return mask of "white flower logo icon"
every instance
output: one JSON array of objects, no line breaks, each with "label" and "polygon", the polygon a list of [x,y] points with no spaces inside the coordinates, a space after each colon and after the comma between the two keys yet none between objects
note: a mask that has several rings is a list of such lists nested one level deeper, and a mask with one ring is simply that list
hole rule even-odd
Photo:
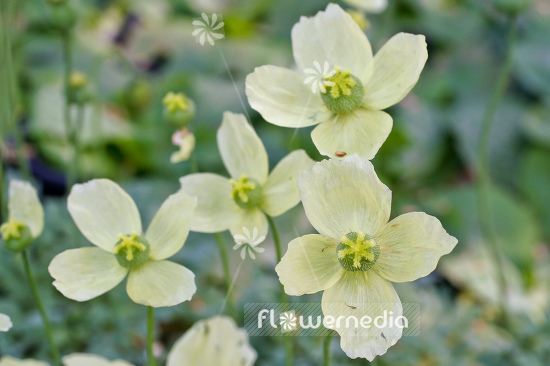
[{"label": "white flower logo icon", "polygon": [[224,38],[223,30],[224,22],[220,19],[219,24],[217,14],[212,14],[210,19],[206,13],[202,13],[200,18],[195,18],[192,23],[194,27],[192,35],[196,37],[198,43],[203,46],[207,40],[212,47],[215,43],[215,40],[218,40]]},{"label": "white flower logo icon", "polygon": [[245,235],[238,234],[234,236],[236,244],[233,248],[233,250],[241,249],[241,258],[244,260],[247,254],[247,252],[251,259],[255,259],[255,253],[264,253],[265,249],[258,246],[260,244],[265,240],[266,236],[259,236],[259,232],[258,228],[254,227],[251,234],[248,228],[244,227],[243,226],[242,231]]},{"label": "white flower logo icon", "polygon": [[297,325],[297,318],[294,311],[287,311],[289,312],[284,312],[280,314],[280,323],[283,332],[288,332],[293,330],[296,329]]},{"label": "white flower logo icon", "polygon": [[308,68],[304,70],[305,73],[311,75],[304,80],[304,84],[311,84],[311,89],[313,93],[316,93],[318,88],[322,93],[326,93],[326,87],[329,86],[330,87],[335,85],[335,83],[331,81],[325,79],[332,76],[337,72],[334,70],[329,71],[330,67],[328,62],[324,61],[323,68],[321,68],[320,62],[314,61],[314,68]]}]

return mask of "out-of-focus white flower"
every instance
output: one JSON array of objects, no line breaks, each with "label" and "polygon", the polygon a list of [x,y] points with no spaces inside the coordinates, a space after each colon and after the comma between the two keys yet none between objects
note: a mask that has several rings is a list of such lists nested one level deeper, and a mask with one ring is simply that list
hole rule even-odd
[{"label": "out-of-focus white flower", "polygon": [[[62,362],[64,366],[133,366],[133,365],[125,361],[120,360],[110,361],[100,356],[89,354],[76,353],[63,357]],[[21,360],[8,356],[4,356],[0,361],[0,366],[49,366],[47,363],[30,359],[25,360]]]},{"label": "out-of-focus white flower", "polygon": [[342,0],[356,8],[371,13],[379,13],[383,11],[387,8],[388,4],[388,0]]},{"label": "out-of-focus white flower", "polygon": [[134,366],[127,362],[122,360],[118,360],[110,361],[103,357],[91,354],[75,353],[63,357],[62,361],[65,366]]},{"label": "out-of-focus white flower", "polygon": [[189,159],[195,147],[196,141],[195,136],[186,128],[176,131],[172,136],[172,143],[180,148],[180,149],[172,154],[170,160],[173,163],[178,163]]},{"label": "out-of-focus white flower", "polygon": [[8,221],[4,223],[0,226],[0,230],[2,238],[7,249],[14,251],[21,251],[25,249],[42,233],[44,225],[44,212],[36,191],[30,183],[14,179],[10,183],[8,191]]},{"label": "out-of-focus white flower", "polygon": [[34,360],[30,359],[22,360],[16,359],[10,356],[3,356],[0,360],[0,366],[50,366],[50,365],[44,362]]},{"label": "out-of-focus white flower", "polygon": [[166,366],[249,366],[253,365],[257,357],[256,351],[250,346],[247,335],[244,330],[238,328],[234,321],[230,317],[224,316],[214,316],[214,317],[204,320],[198,322],[177,341],[168,356],[167,362]]},{"label": "out-of-focus white flower", "polygon": [[525,290],[520,272],[510,260],[503,258],[504,274],[507,286],[504,299],[500,295],[498,265],[492,255],[481,242],[476,242],[472,246],[444,262],[441,267],[441,272],[445,274],[451,283],[457,287],[467,290],[481,300],[488,303],[500,306],[504,306],[510,311],[515,313],[526,314],[536,323],[546,323],[546,310],[550,302],[550,281],[549,277],[550,269],[548,262],[535,264],[532,276],[532,285]]},{"label": "out-of-focus white flower", "polygon": [[7,315],[0,313],[0,331],[3,332],[7,332],[13,325],[10,318]]}]

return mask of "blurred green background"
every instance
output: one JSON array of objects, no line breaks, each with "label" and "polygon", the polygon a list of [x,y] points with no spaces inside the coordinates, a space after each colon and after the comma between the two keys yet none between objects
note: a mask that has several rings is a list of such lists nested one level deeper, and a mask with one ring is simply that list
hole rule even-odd
[{"label": "blurred green background", "polygon": [[[536,0],[517,20],[518,31],[511,81],[494,120],[490,143],[491,219],[506,258],[504,264],[508,289],[504,302],[498,295],[496,265],[480,230],[475,182],[475,168],[481,120],[505,55],[508,22],[489,0],[391,0],[382,14],[369,14],[367,34],[376,52],[397,31],[426,34],[429,59],[416,87],[402,102],[388,111],[394,117],[394,129],[373,162],[382,181],[393,191],[392,217],[416,209],[437,216],[451,235],[460,241],[453,253],[443,257],[436,271],[424,279],[395,286],[404,303],[420,303],[422,318],[420,337],[404,337],[373,365],[550,365],[550,101],[550,1]],[[285,129],[267,123],[247,105],[243,80],[255,67],[267,64],[294,67],[289,32],[301,15],[311,16],[328,5],[326,0],[134,0],[74,1],[77,25],[72,29],[74,69],[87,74],[93,96],[85,111],[79,181],[105,176],[121,183],[136,201],[146,224],[166,197],[178,189],[178,178],[191,172],[191,162],[170,164],[174,128],[164,121],[162,99],[168,91],[183,92],[196,102],[197,116],[189,127],[198,140],[194,154],[199,170],[226,174],[214,139],[224,111],[244,113],[242,101],[268,151],[272,167],[292,149],[303,148],[316,160],[321,159],[310,139],[311,128]],[[52,258],[65,249],[89,245],[84,238],[72,239],[75,228],[66,208],[64,175],[73,150],[66,140],[63,118],[63,62],[62,45],[50,4],[42,0],[2,0],[1,91],[1,145],[5,179],[31,175],[42,196],[46,214],[46,229],[31,249],[31,262],[63,353],[88,352],[144,365],[145,308],[132,303],[122,286],[85,304],[68,300],[53,288],[47,267]],[[218,313],[225,294],[223,274],[216,244],[212,235],[192,233],[175,260],[196,273],[198,292],[189,303],[158,311],[158,346],[164,357],[175,340],[196,321]],[[20,258],[0,247],[0,311],[11,316],[15,328],[0,337],[0,350],[13,356],[49,359],[47,345],[41,337],[41,322],[23,274]],[[241,313],[245,302],[278,302],[279,284],[274,269],[277,260],[270,236],[263,245],[267,251],[242,265],[234,295]],[[225,37],[212,46],[200,46],[192,35],[192,20],[203,12],[223,15]],[[276,220],[282,234],[283,252],[290,239],[313,231],[300,205]],[[257,365],[283,365],[284,353],[281,337],[253,337],[250,341],[259,354]],[[296,365],[321,364],[322,338],[295,337]],[[334,365],[367,365],[366,360],[349,360],[333,339]],[[498,320],[498,309],[504,306],[512,317],[505,327]],[[294,303],[320,301],[320,294],[293,298]],[[239,253],[230,250],[233,273],[241,261]],[[227,245],[233,241],[226,232]]]}]

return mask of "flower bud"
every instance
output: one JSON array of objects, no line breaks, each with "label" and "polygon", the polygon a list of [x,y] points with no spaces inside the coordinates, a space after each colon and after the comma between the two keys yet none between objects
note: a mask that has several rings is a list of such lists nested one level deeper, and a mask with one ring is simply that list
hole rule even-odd
[{"label": "flower bud", "polygon": [[164,116],[167,121],[177,127],[182,128],[186,127],[191,122],[195,115],[195,105],[193,101],[185,96],[183,93],[176,93],[170,92],[163,98],[163,103],[165,107]]},{"label": "flower bud", "polygon": [[87,76],[83,73],[79,71],[75,71],[70,75],[69,82],[69,102],[77,104],[83,104],[90,101],[92,99],[92,95],[90,91]]},{"label": "flower bud", "polygon": [[149,84],[146,80],[141,79],[137,80],[129,85],[124,92],[123,99],[125,104],[129,111],[138,114],[148,107],[149,107],[153,98],[153,94],[151,88]]},{"label": "flower bud", "polygon": [[31,232],[28,226],[21,222],[11,219],[9,221],[3,224],[0,228],[1,233],[4,244],[7,249],[14,252],[20,252],[25,250],[33,241],[33,237]]}]

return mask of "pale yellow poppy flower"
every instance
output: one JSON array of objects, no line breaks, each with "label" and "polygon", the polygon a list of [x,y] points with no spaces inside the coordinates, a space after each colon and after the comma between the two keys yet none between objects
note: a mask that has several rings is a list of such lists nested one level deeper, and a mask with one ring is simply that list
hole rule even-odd
[{"label": "pale yellow poppy flower", "polygon": [[[321,154],[331,157],[339,157],[354,154],[370,159],[374,157],[392,129],[393,121],[390,115],[382,111],[402,100],[415,85],[427,59],[427,48],[424,35],[400,33],[391,38],[374,57],[368,39],[353,18],[336,4],[329,4],[325,10],[310,18],[304,17],[292,28],[292,47],[298,71],[271,65],[256,68],[246,79],[246,92],[251,107],[258,111],[266,121],[279,126],[295,128],[319,125],[311,132],[312,140]],[[322,89],[305,84],[313,81],[312,76],[317,76],[319,80],[313,82],[322,84]],[[327,72],[322,66],[326,63],[328,67]]]},{"label": "pale yellow poppy flower", "polygon": [[44,226],[44,212],[36,191],[30,183],[14,179],[10,181],[8,192],[8,221],[4,223],[0,226],[0,230],[2,238],[7,249],[14,251],[21,251],[25,249],[42,233]]},{"label": "pale yellow poppy flower", "polygon": [[214,317],[204,320],[198,322],[177,341],[168,356],[167,362],[166,366],[204,366],[208,365],[223,366],[249,366],[253,365],[257,357],[256,351],[250,346],[246,332],[238,328],[232,318],[225,316],[214,316]]},{"label": "pale yellow poppy flower", "polygon": [[[134,366],[131,364],[122,360],[109,361],[103,357],[90,354],[78,354],[76,353],[63,357],[62,362],[64,366]],[[8,356],[4,356],[0,361],[0,366],[49,366],[47,363],[30,359],[25,360],[21,360]]]},{"label": "pale yellow poppy flower", "polygon": [[96,297],[112,289],[128,275],[127,290],[129,297],[138,304],[155,307],[173,306],[191,299],[196,290],[193,273],[188,269],[178,264],[166,260],[181,249],[187,237],[196,205],[196,199],[181,192],[171,195],[161,206],[151,223],[147,231],[143,233],[139,212],[132,198],[115,183],[106,179],[95,179],[83,184],[75,184],[68,198],[68,209],[80,232],[95,246],[68,250],[56,256],[49,265],[49,271],[54,280],[54,285],[65,297],[78,301],[86,301]]},{"label": "pale yellow poppy flower", "polygon": [[218,146],[225,166],[230,173],[231,179],[216,174],[208,173],[193,174],[180,178],[181,189],[190,195],[198,197],[198,204],[191,230],[201,232],[213,233],[230,230],[233,236],[244,235],[244,227],[253,233],[254,228],[258,228],[258,236],[267,236],[268,226],[266,214],[273,217],[281,215],[299,203],[299,194],[296,180],[298,175],[312,166],[313,160],[302,150],[293,151],[280,161],[269,175],[268,157],[264,146],[254,130],[243,115],[225,112],[217,136]]},{"label": "pale yellow poppy flower", "polygon": [[[290,241],[287,252],[275,269],[287,294],[295,296],[323,291],[322,308],[325,316],[361,319],[365,315],[373,319],[391,311],[395,319],[402,314],[402,304],[391,283],[413,281],[434,271],[441,256],[450,252],[458,242],[445,231],[438,219],[421,212],[406,213],[390,221],[391,192],[378,178],[371,163],[366,159],[353,155],[340,159],[331,159],[316,164],[310,172],[305,172],[298,178],[300,193],[308,219],[320,234],[305,235]],[[341,337],[341,347],[350,358],[366,358],[371,361],[378,355],[384,354],[402,335],[402,329],[389,322],[383,327],[347,326],[342,322],[334,327]]]},{"label": "pale yellow poppy flower", "polygon": [[7,315],[0,313],[0,331],[2,332],[6,332],[10,329],[11,329],[13,325],[10,318]]}]

